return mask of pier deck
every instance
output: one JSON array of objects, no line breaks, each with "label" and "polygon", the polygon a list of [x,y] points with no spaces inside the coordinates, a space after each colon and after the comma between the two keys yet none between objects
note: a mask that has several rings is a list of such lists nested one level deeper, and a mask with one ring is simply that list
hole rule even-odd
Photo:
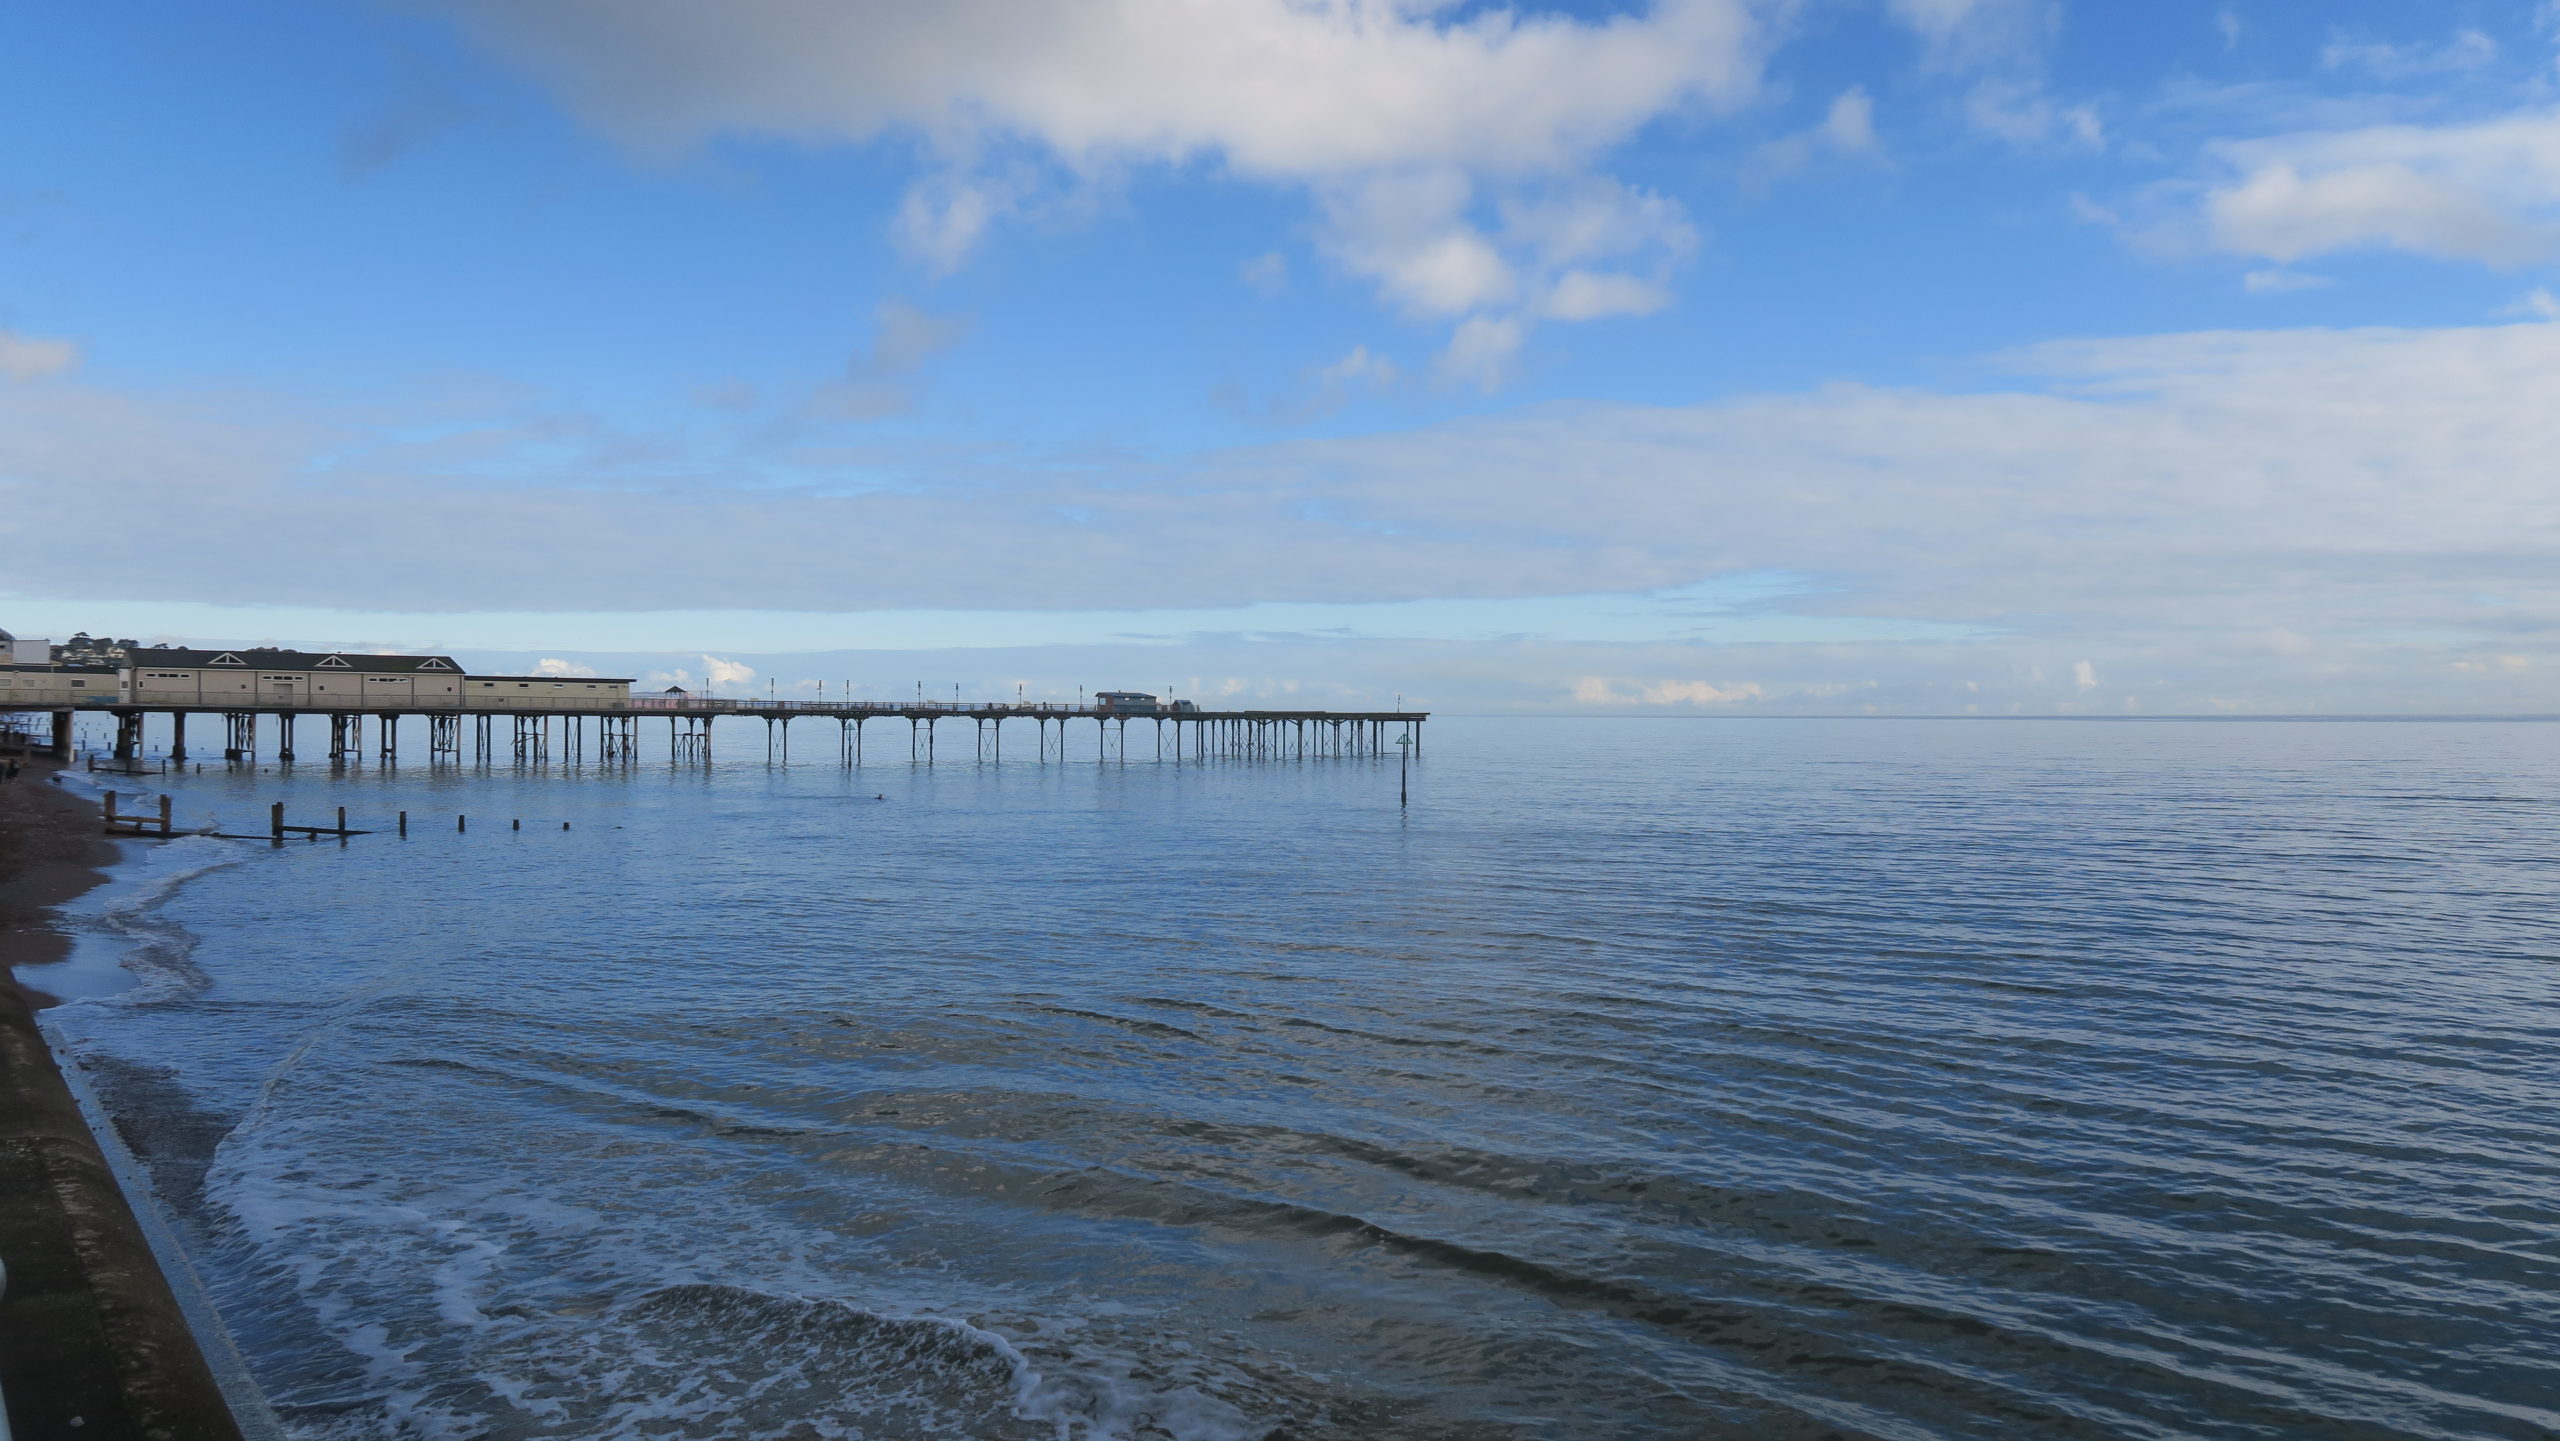
[{"label": "pier deck", "polygon": [[[1172,758],[1269,758],[1392,754],[1400,745],[1418,755],[1427,712],[1409,710],[1223,709],[1047,702],[808,700],[646,696],[604,701],[520,697],[499,705],[465,707],[270,700],[257,704],[96,700],[69,711],[53,705],[53,752],[68,755],[74,714],[107,713],[118,722],[113,755],[121,763],[141,756],[143,721],[153,715],[172,719],[171,761],[187,759],[186,722],[192,716],[219,716],[225,727],[224,759],[255,758],[261,730],[273,730],[276,759],[296,760],[294,722],[307,715],[327,718],[329,759],[362,754],[366,720],[373,720],[378,755],[395,759],[401,720],[425,718],[430,758],[460,758],[468,719],[475,754],[587,758],[590,733],[596,760],[636,759],[642,720],[667,720],[671,758],[708,759],[714,721],[747,718],[766,722],[768,752],[787,756],[793,723],[836,721],[846,763],[862,763],[865,725],[873,721],[908,721],[911,759],[933,760],[942,722],[968,722],[980,757],[1001,759],[1004,722],[1032,722],[1042,757],[1066,754],[1068,722],[1095,722],[1095,754],[1108,758],[1115,738],[1125,760],[1130,722],[1152,722],[1156,755],[1166,756],[1169,725]],[[497,722],[508,722],[502,746]]]}]

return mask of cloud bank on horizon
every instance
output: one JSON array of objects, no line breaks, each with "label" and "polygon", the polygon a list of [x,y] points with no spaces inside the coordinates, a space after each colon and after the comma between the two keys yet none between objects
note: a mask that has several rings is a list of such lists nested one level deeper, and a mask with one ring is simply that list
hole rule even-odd
[{"label": "cloud bank on horizon", "polygon": [[[2118,7],[2053,0],[1686,0],[1549,7],[1373,0],[840,3],[836,0],[438,0],[366,10],[269,0],[270,25],[221,26],[169,5],[151,45],[87,8],[39,2],[0,22],[16,49],[58,60],[0,110],[57,137],[0,176],[0,601],[12,628],[434,646],[558,665],[837,688],[853,666],[1062,691],[1086,677],[1491,708],[1710,711],[2560,711],[2560,498],[2547,462],[2560,438],[2560,7],[2419,15],[2403,5]],[[159,96],[119,130],[98,96]]]}]

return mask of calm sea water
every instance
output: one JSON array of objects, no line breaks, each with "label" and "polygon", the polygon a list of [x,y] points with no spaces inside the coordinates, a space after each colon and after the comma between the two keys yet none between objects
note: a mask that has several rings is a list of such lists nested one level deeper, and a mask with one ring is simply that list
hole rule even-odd
[{"label": "calm sea water", "polygon": [[[880,762],[764,765],[759,726],[725,732],[718,764],[271,773],[178,779],[179,819],[413,815],[413,834],[282,848],[193,840],[158,849],[83,912],[137,983],[52,1013],[150,1163],[257,1375],[296,1437],[2522,1438],[2560,1433],[2560,728],[2522,724],[2102,724],[1459,720],[1438,721],[1402,814],[1393,761],[1033,763],[1018,740],[1003,766]],[[103,990],[95,946],[70,985]]]}]

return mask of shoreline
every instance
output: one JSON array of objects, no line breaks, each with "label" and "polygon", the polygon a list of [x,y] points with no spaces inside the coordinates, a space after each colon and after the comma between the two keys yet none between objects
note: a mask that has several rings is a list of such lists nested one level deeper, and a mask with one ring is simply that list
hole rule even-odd
[{"label": "shoreline", "polygon": [[122,853],[104,834],[98,805],[54,783],[55,765],[29,762],[15,782],[0,783],[0,959],[8,979],[0,987],[0,1260],[7,1264],[6,1289],[0,1292],[0,1387],[10,1430],[20,1436],[153,1437],[168,1441],[240,1441],[242,1434],[136,1213],[35,1017],[57,999],[20,978],[18,968],[58,963],[70,955],[71,940],[52,920],[52,909],[104,883]]},{"label": "shoreline", "polygon": [[72,940],[54,921],[55,909],[109,880],[107,869],[124,858],[115,843],[104,835],[97,803],[55,782],[61,768],[50,761],[29,760],[15,782],[0,783],[0,968],[35,1011],[60,1003],[23,971],[59,963],[70,956]]}]

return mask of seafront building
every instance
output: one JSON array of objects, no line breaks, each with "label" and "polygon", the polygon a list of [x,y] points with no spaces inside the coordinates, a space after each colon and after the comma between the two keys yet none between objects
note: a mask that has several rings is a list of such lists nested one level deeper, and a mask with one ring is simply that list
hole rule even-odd
[{"label": "seafront building", "polygon": [[139,647],[129,652],[120,699],[133,705],[348,710],[431,710],[614,709],[629,702],[632,679],[579,676],[469,675],[451,656],[288,651],[256,648],[229,650]]},{"label": "seafront building", "polygon": [[290,651],[270,648],[206,649],[120,646],[121,665],[24,659],[32,647],[13,645],[11,663],[0,667],[0,710],[130,705],[154,708],[343,711],[485,710],[494,711],[620,709],[629,704],[630,678],[544,675],[471,675],[449,656]]},{"label": "seafront building", "polygon": [[[63,646],[0,634],[9,663],[0,664],[0,715],[52,711],[51,750],[69,754],[72,716],[83,710],[115,712],[119,725],[118,756],[127,757],[138,743],[140,716],[146,712],[173,714],[181,730],[188,712],[222,714],[233,730],[227,754],[246,753],[255,715],[325,714],[332,718],[333,754],[349,750],[363,717],[430,716],[436,748],[449,751],[459,745],[458,721],[464,714],[517,716],[553,714],[606,715],[632,709],[631,679],[564,675],[472,675],[450,656],[298,651],[264,647],[213,649],[142,646],[130,641],[92,641],[84,635]],[[280,754],[292,754],[288,730]]]}]

